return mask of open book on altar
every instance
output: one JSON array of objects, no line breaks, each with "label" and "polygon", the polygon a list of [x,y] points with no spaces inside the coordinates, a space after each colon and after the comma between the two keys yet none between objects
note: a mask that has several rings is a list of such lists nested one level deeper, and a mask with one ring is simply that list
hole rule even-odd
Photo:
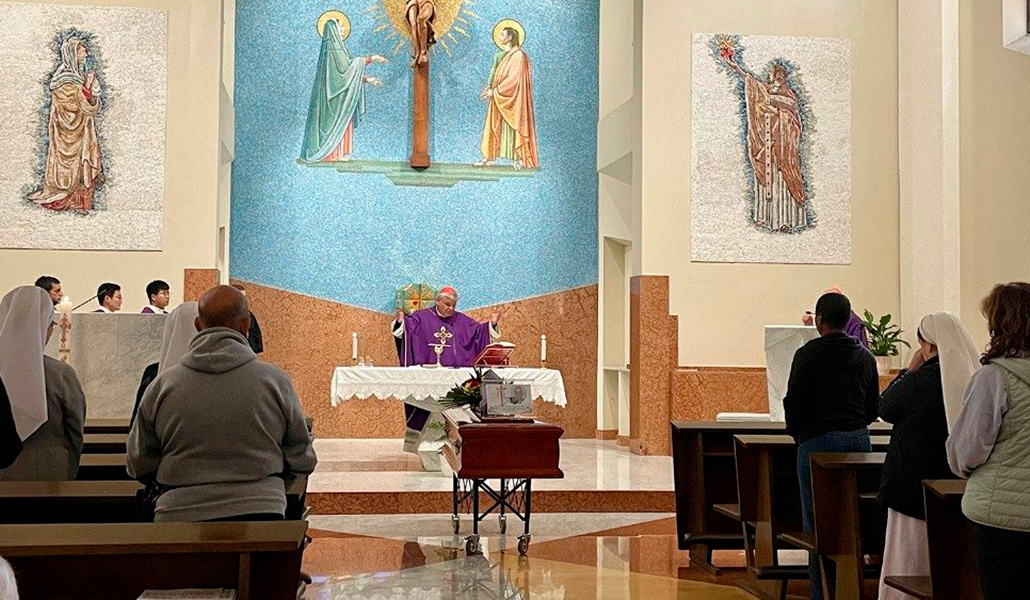
[{"label": "open book on altar", "polygon": [[508,366],[510,357],[516,348],[515,344],[508,342],[496,342],[486,346],[473,362],[473,366]]}]

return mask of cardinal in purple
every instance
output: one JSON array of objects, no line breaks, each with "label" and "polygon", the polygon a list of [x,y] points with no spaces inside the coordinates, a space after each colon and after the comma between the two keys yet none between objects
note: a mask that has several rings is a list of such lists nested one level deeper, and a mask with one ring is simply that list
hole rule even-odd
[{"label": "cardinal in purple", "polygon": [[[499,337],[498,327],[499,313],[494,313],[489,323],[479,323],[457,310],[458,294],[452,287],[444,287],[438,295],[434,306],[416,311],[407,316],[399,309],[392,327],[394,336],[399,340],[398,349],[401,366],[434,364],[438,361],[432,344],[446,343],[449,347],[443,348],[439,363],[448,367],[471,367],[475,359],[490,342]],[[436,335],[442,327],[451,336],[442,342]]]}]

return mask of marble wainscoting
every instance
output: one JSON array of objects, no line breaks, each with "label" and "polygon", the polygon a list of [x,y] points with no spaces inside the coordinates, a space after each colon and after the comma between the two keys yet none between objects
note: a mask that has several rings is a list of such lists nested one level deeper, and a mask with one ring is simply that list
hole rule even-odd
[{"label": "marble wainscoting", "polygon": [[203,293],[220,284],[220,271],[217,269],[184,269],[183,297],[184,301],[197,301]]},{"label": "marble wainscoting", "polygon": [[671,455],[669,424],[671,413],[670,373],[675,367],[678,360],[678,319],[669,314],[669,278],[665,276],[633,276],[630,285],[630,422],[630,449],[634,454],[651,455]]},{"label": "marble wainscoting", "polygon": [[[393,315],[355,307],[240,280],[245,285],[252,310],[259,320],[264,337],[265,351],[261,358],[278,365],[289,373],[307,414],[314,419],[315,434],[321,438],[401,438],[404,434],[403,404],[395,400],[351,399],[334,408],[329,400],[332,371],[338,366],[351,364],[351,332],[359,334],[359,355],[372,359],[376,365],[398,365],[394,339],[389,331]],[[597,286],[589,286],[469,311],[469,316],[486,321],[494,310],[502,313],[501,328],[502,339],[520,346],[512,358],[522,366],[534,367],[539,364],[540,334],[548,335],[548,367],[562,370],[569,405],[563,409],[538,400],[535,405],[538,418],[564,427],[566,438],[593,438],[596,426],[596,348]]]},{"label": "marble wainscoting", "polygon": [[[769,409],[766,371],[765,367],[681,367],[671,372],[671,420],[708,421],[715,420],[718,414],[724,412],[755,413],[767,413]],[[889,375],[880,378],[880,389],[884,389],[896,375],[896,371]]]}]

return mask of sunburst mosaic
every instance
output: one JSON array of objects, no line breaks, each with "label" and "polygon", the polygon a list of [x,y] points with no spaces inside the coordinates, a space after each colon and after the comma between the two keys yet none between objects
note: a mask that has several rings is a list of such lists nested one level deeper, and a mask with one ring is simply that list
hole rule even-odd
[{"label": "sunburst mosaic", "polygon": [[[435,0],[436,14],[434,22],[437,43],[434,49],[439,48],[450,57],[452,51],[462,40],[471,38],[470,29],[473,25],[473,21],[480,18],[474,9],[477,0]],[[375,22],[373,33],[385,35],[387,40],[392,44],[391,52],[398,56],[410,46],[410,33],[405,14],[406,0],[379,0],[368,7],[366,11],[374,16]]]}]

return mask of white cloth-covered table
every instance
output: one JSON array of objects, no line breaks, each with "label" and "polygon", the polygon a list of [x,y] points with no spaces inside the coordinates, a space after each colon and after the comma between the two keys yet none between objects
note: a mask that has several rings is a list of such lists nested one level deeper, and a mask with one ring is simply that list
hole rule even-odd
[{"label": "white cloth-covered table", "polygon": [[[334,373],[331,389],[331,401],[333,406],[352,398],[371,398],[425,401],[441,397],[474,374],[472,368],[377,367],[338,367]],[[563,379],[560,371],[551,369],[517,368],[494,368],[495,372],[504,379],[531,385],[532,396],[565,408],[567,402]]]},{"label": "white cloth-covered table", "polygon": [[765,326],[765,349],[769,410],[772,421],[785,421],[785,416],[783,406],[783,399],[786,394],[789,375],[795,352],[809,341],[819,336],[814,326],[802,326],[786,325],[784,326]]},{"label": "white cloth-covered table", "polygon": [[[474,375],[473,368],[375,367],[338,367],[334,373],[331,388],[331,402],[334,407],[352,398],[396,399],[405,402],[406,432],[404,446],[405,451],[418,454],[426,471],[441,471],[440,450],[445,443],[443,409],[437,400]],[[503,380],[530,385],[531,396],[564,408],[567,402],[563,379],[560,371],[549,369],[515,368],[493,368]]]}]

